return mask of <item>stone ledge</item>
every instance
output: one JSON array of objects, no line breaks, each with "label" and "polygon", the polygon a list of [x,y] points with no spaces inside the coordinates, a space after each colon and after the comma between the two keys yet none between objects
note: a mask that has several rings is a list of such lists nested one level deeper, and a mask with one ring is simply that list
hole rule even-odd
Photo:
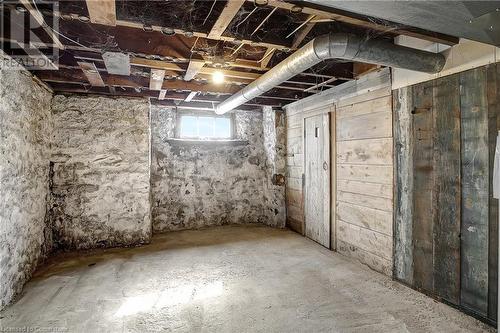
[{"label": "stone ledge", "polygon": [[169,138],[164,141],[168,143],[174,145],[207,145],[230,146],[242,146],[249,145],[249,141],[247,140],[232,139],[214,140],[207,139],[207,140],[188,139],[174,138]]}]

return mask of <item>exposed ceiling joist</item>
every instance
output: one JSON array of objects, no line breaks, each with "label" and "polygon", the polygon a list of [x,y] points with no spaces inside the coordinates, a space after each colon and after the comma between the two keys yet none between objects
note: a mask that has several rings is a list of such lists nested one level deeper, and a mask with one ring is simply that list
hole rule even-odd
[{"label": "exposed ceiling joist", "polygon": [[[308,22],[296,33],[293,40],[292,47],[293,48],[295,49],[300,47],[300,46],[303,41],[314,27],[316,23]],[[309,18],[314,17],[316,16],[314,15],[310,15]]]},{"label": "exposed ceiling joist", "polygon": [[[87,87],[81,82],[51,82],[50,84],[53,90],[60,93],[88,93],[123,96],[138,97],[147,97],[156,98],[159,100],[166,100],[164,99],[179,101],[183,101],[188,97],[190,93],[165,90],[160,91],[160,95],[153,91],[146,90],[139,92],[131,88],[114,87],[115,92],[111,93],[110,89],[106,89],[106,87]],[[297,98],[292,98],[272,96],[263,96],[253,99],[251,104],[270,105],[277,105],[281,106],[288,103],[298,100]],[[222,95],[202,94],[198,93],[191,101],[196,102],[201,102],[220,103],[225,99],[227,95]],[[166,91],[163,97],[162,91]]]},{"label": "exposed ceiling joist", "polygon": [[[230,85],[199,84],[194,82],[188,82],[177,80],[173,81],[165,80],[161,89],[185,91],[195,91],[224,94],[232,94],[242,89],[238,86]],[[81,75],[81,72],[67,69],[61,69],[58,71],[36,71],[35,74],[41,79],[47,82],[72,83],[81,83],[85,80],[85,76]],[[117,75],[103,74],[102,79],[106,85],[110,85],[122,87],[139,88],[137,89],[149,90],[149,80],[144,77],[129,77]]]},{"label": "exposed ceiling joist", "polygon": [[[155,68],[182,72],[186,70],[175,64],[164,61],[132,57],[131,60],[131,64],[136,66],[154,68]],[[253,80],[261,76],[259,75],[261,74],[244,72],[229,70],[220,70],[226,77],[246,79],[250,79]],[[200,74],[213,75],[214,72],[219,70],[214,68],[206,67],[201,67],[198,72]]]},{"label": "exposed ceiling joist", "polygon": [[264,56],[263,57],[260,61],[261,67],[263,68],[267,68],[268,65],[274,54],[276,50],[276,49],[272,48],[274,49],[268,49]]},{"label": "exposed ceiling joist", "polygon": [[100,87],[104,87],[105,85],[101,76],[94,63],[84,62],[78,62],[78,64],[82,70],[85,76],[89,82],[92,86]]},{"label": "exposed ceiling joist", "polygon": [[332,78],[310,87],[304,90],[306,92],[312,91],[316,90],[316,89],[326,85],[332,82],[338,79],[336,78]]},{"label": "exposed ceiling joist", "polygon": [[89,13],[91,23],[106,25],[115,26],[116,24],[116,7],[115,0],[86,0],[87,9]]},{"label": "exposed ceiling joist", "polygon": [[151,69],[151,73],[150,77],[149,88],[151,90],[161,90],[163,85],[165,74],[165,70],[157,69]]},{"label": "exposed ceiling joist", "polygon": [[194,92],[190,92],[188,96],[184,99],[185,102],[189,102],[193,100],[192,99],[197,95],[197,92],[193,91]]},{"label": "exposed ceiling joist", "polygon": [[192,59],[189,63],[188,67],[184,75],[184,80],[186,81],[190,81],[200,72],[202,68],[205,64],[205,61],[203,60]]},{"label": "exposed ceiling joist", "polygon": [[[271,48],[275,48],[283,51],[290,52],[290,46],[283,44],[279,44],[267,42],[255,39],[238,39],[237,37],[220,35],[222,36],[215,38],[210,38],[208,33],[199,31],[188,31],[183,29],[166,27],[157,25],[152,25],[147,27],[153,31],[162,32],[166,28],[172,29],[175,34],[185,35],[189,32],[193,37],[204,38],[214,40],[218,40],[228,42],[237,43],[237,44],[241,43],[251,45],[255,47]],[[116,19],[115,25],[118,26],[134,28],[144,30],[144,24],[138,22],[123,20]],[[54,11],[52,14],[59,17],[62,15],[78,20],[80,16],[79,14],[67,12]],[[24,1],[29,1],[27,0],[21,0]]]},{"label": "exposed ceiling joist", "polygon": [[[290,47],[286,45],[282,44],[277,44],[260,41],[256,40],[244,39],[239,39],[235,37],[223,35],[214,40],[219,40],[228,42],[248,44],[254,46],[270,48],[276,48],[285,51],[290,51]],[[143,24],[135,22],[121,20],[117,20],[116,24],[119,26],[123,26],[141,29],[143,29]],[[194,37],[206,38],[210,39],[207,33],[201,32],[192,32]],[[161,26],[154,25],[150,26],[153,31],[158,31],[160,32],[165,28]],[[186,34],[186,31],[181,29],[172,29],[177,34]]]},{"label": "exposed ceiling joist", "polygon": [[241,7],[245,2],[245,0],[233,0],[227,2],[223,10],[209,33],[207,37],[211,39],[219,39],[232,21],[238,12]]}]

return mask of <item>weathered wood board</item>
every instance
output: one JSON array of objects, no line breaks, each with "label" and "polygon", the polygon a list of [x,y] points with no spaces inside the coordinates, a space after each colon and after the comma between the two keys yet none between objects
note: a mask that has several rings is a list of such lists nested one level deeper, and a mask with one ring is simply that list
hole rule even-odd
[{"label": "weathered wood board", "polygon": [[488,110],[489,160],[489,240],[488,278],[488,317],[493,320],[497,320],[498,292],[498,249],[499,245],[498,240],[498,199],[493,198],[493,171],[495,150],[497,134],[500,129],[500,64],[495,66],[489,66],[487,70],[487,88]]},{"label": "weathered wood board", "polygon": [[433,203],[434,199],[433,184],[434,173],[433,162],[433,112],[435,112],[432,105],[433,89],[433,82],[427,82],[414,87],[412,99],[414,108],[419,111],[413,114],[413,134],[415,145],[413,148],[414,183],[413,193],[414,203],[413,213],[414,220],[412,233],[413,235],[413,264],[414,280],[415,286],[428,292],[433,292],[433,227]]},{"label": "weathered wood board", "polygon": [[330,171],[329,167],[330,155],[329,114],[321,114],[314,116],[305,118],[305,148],[304,164],[305,184],[304,209],[305,221],[305,235],[326,247],[330,249]]},{"label": "weathered wood board", "polygon": [[488,114],[487,106],[486,75],[485,67],[465,72],[460,74],[460,83],[462,91],[460,101],[462,129],[461,133],[462,179],[462,196],[461,255],[461,262],[463,273],[461,277],[461,302],[462,306],[469,308],[486,316],[488,301],[488,255],[489,181]]},{"label": "weathered wood board", "polygon": [[394,122],[395,183],[394,192],[394,277],[399,280],[409,285],[413,285],[413,185],[413,149],[414,145],[413,138],[413,125],[412,116],[410,109],[413,103],[412,98],[412,87],[405,87],[393,92]]},{"label": "weathered wood board", "polygon": [[433,206],[432,210],[434,214],[433,243],[434,251],[433,258],[433,270],[434,290],[441,297],[450,302],[457,304],[459,297],[460,265],[460,204],[461,200],[460,183],[460,112],[459,81],[457,76],[449,76],[435,80],[433,92],[433,121],[434,143],[433,166],[434,171]]},{"label": "weathered wood board", "polygon": [[500,128],[500,89],[497,83],[500,79],[500,65],[494,64],[396,90],[393,95],[396,169],[394,232],[395,237],[394,268],[394,277],[435,297],[443,299],[491,320],[496,320],[497,305],[498,215],[498,201],[492,197],[492,172],[497,133]]}]

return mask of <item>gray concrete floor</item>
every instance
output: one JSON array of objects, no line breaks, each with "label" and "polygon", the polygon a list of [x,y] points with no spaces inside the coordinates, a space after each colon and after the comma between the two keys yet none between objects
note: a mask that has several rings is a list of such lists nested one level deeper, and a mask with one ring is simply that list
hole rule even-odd
[{"label": "gray concrete floor", "polygon": [[494,330],[476,320],[431,299],[342,256],[332,252],[293,232],[260,226],[228,226],[195,231],[186,231],[157,235],[151,244],[140,248],[98,250],[86,253],[59,255],[51,258],[35,275],[17,302],[0,313],[0,328],[19,327],[39,327],[45,332],[102,332],[368,332],[481,332]]}]

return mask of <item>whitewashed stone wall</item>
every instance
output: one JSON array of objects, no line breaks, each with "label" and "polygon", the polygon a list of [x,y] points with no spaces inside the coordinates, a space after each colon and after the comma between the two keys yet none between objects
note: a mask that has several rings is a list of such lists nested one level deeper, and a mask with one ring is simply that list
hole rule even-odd
[{"label": "whitewashed stone wall", "polygon": [[151,235],[150,208],[149,195],[149,101],[141,99],[70,96],[56,95],[53,100],[52,111],[55,127],[53,135],[54,144],[52,157],[53,167],[51,216],[55,247],[65,249],[80,249],[98,247],[127,246],[149,242]]},{"label": "whitewashed stone wall", "polygon": [[22,289],[25,282],[30,278],[33,271],[51,247],[51,234],[45,220],[46,206],[49,189],[50,136],[52,129],[50,109],[51,93],[34,82],[30,74],[23,71],[4,70],[0,66],[0,275],[0,309],[10,302]]},{"label": "whitewashed stone wall", "polygon": [[[152,106],[151,111],[152,133],[152,158],[151,173],[153,229],[160,232],[234,223],[262,223],[283,228],[285,219],[284,208],[284,187],[269,185],[273,176],[269,173],[279,170],[269,165],[282,155],[274,155],[268,158],[264,143],[266,136],[274,132],[274,117],[267,117],[272,124],[267,127],[263,126],[263,113],[259,111],[238,111],[234,113],[236,137],[244,142],[232,144],[207,142],[198,144],[178,142],[170,140],[174,135],[177,113],[170,107]],[[269,149],[274,149],[271,143],[277,140],[275,135],[269,141]]]}]

